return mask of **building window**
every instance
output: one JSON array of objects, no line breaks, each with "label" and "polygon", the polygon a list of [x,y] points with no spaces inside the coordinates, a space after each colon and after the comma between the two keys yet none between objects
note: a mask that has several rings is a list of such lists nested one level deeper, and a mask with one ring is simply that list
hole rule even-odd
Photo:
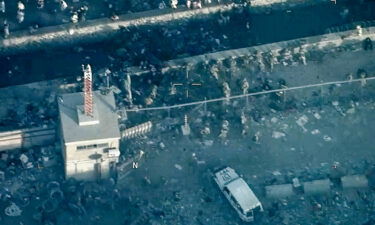
[{"label": "building window", "polygon": [[97,148],[108,148],[109,146],[109,144],[107,143],[104,143],[96,145],[99,147]]},{"label": "building window", "polygon": [[107,143],[102,143],[100,144],[85,145],[77,146],[77,148],[75,149],[80,150],[86,150],[90,149],[103,148],[108,148],[109,146],[109,144]]}]

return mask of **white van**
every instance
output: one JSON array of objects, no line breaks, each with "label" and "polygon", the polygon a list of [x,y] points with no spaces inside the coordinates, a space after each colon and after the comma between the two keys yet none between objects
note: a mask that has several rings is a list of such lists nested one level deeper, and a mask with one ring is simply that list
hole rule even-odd
[{"label": "white van", "polygon": [[250,222],[254,221],[254,211],[263,211],[262,205],[258,199],[248,185],[233,169],[229,167],[225,167],[217,170],[214,173],[214,179],[217,184],[226,197],[237,212],[242,220],[246,222]]}]

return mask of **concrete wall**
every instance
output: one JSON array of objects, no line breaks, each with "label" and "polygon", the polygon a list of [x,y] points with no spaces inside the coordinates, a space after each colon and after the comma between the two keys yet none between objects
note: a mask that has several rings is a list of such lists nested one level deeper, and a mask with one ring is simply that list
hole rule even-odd
[{"label": "concrete wall", "polygon": [[[65,177],[68,178],[72,177],[79,180],[96,180],[98,176],[95,166],[96,164],[100,164],[100,178],[108,178],[110,174],[110,163],[113,162],[115,163],[118,162],[118,157],[108,157],[108,154],[105,148],[87,149],[81,150],[77,150],[77,146],[83,145],[96,144],[108,143],[110,148],[114,148],[119,149],[119,141],[118,137],[113,139],[107,139],[91,141],[78,142],[65,144],[63,152],[63,155],[66,155],[65,162]],[[102,155],[100,159],[93,159],[89,156],[97,153]]]},{"label": "concrete wall", "polygon": [[309,195],[324,194],[329,193],[331,190],[332,183],[331,182],[329,179],[325,179],[321,180],[316,180],[308,182],[304,182],[303,185],[303,189],[305,194]]},{"label": "concrete wall", "polygon": [[343,189],[363,188],[368,188],[368,180],[366,176],[364,175],[349,175],[351,176],[347,176],[341,177],[341,181]]},{"label": "concrete wall", "polygon": [[99,140],[87,142],[77,142],[73,144],[69,143],[65,145],[66,153],[66,159],[67,161],[81,159],[86,159],[92,154],[97,152],[98,153],[104,155],[102,156],[106,155],[106,154],[103,149],[101,149],[77,150],[77,146],[83,145],[96,144],[108,143],[110,148],[115,148],[119,149],[119,139],[109,139],[105,140]]},{"label": "concrete wall", "polygon": [[65,172],[66,178],[70,178],[70,177],[74,178],[78,180],[96,180],[97,178],[97,174],[96,170],[95,165],[99,163],[100,165],[100,177],[103,178],[108,178],[110,174],[110,161],[108,160],[102,161],[98,160],[78,160],[74,161],[67,161],[65,164]]},{"label": "concrete wall", "polygon": [[265,187],[266,193],[267,198],[286,198],[295,195],[292,184],[282,184],[280,185],[275,185],[267,186]]},{"label": "concrete wall", "polygon": [[313,1],[305,0],[251,0],[251,6],[256,7],[262,7],[266,6],[269,7],[275,5],[283,4],[287,4],[291,6],[305,4],[310,4],[322,2],[329,2],[332,0],[317,0]]},{"label": "concrete wall", "polygon": [[[367,38],[375,41],[375,27],[362,28],[362,35],[359,35],[357,30],[352,30],[341,32],[315,36],[287,41],[278,42],[274,43],[244,48],[223,51],[178,59],[167,61],[162,71],[166,72],[172,69],[179,69],[184,67],[187,65],[194,66],[204,62],[207,62],[211,60],[222,61],[231,57],[237,58],[248,57],[253,55],[257,52],[265,53],[270,52],[276,54],[285,49],[293,49],[298,52],[299,47],[309,51],[332,51],[336,48],[343,46],[353,46],[353,50],[362,48],[362,41]],[[139,71],[135,67],[133,75],[141,75],[149,71]],[[133,73],[133,67],[129,70]]]},{"label": "concrete wall", "polygon": [[55,142],[56,137],[55,128],[26,128],[28,129],[23,129],[11,131],[8,131],[0,133],[0,151],[22,148],[29,148],[35,146],[39,146],[51,144]]}]

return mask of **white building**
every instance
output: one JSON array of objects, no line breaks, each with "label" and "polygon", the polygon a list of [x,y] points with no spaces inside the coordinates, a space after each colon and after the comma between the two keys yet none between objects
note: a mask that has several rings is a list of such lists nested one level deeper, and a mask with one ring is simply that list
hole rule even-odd
[{"label": "white building", "polygon": [[72,177],[81,180],[95,180],[109,177],[111,169],[114,169],[120,155],[119,146],[120,135],[115,107],[115,100],[112,92],[104,95],[97,91],[92,92],[92,115],[90,116],[84,113],[84,92],[65,94],[58,100],[60,119],[60,124],[62,152],[65,166],[65,178]]}]

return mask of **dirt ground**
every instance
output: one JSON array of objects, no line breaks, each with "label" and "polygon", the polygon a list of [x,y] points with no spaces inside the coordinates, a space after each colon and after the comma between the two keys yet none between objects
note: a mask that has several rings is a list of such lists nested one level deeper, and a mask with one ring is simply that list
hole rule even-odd
[{"label": "dirt ground", "polygon": [[[155,219],[155,224],[242,224],[234,211],[213,182],[210,171],[217,167],[227,165],[236,169],[255,191],[265,206],[266,212],[257,224],[364,224],[374,211],[363,205],[359,210],[352,209],[343,210],[336,204],[326,205],[326,215],[316,215],[310,201],[324,202],[325,196],[321,197],[301,199],[297,196],[282,203],[275,216],[269,216],[274,202],[264,196],[264,187],[272,180],[277,184],[287,183],[286,175],[300,174],[300,180],[308,181],[314,179],[327,178],[330,168],[335,162],[339,162],[348,174],[364,173],[374,161],[372,132],[375,124],[373,93],[374,83],[369,82],[367,86],[361,88],[360,84],[343,85],[330,92],[327,86],[323,92],[322,103],[315,106],[303,107],[303,101],[298,101],[298,109],[280,112],[267,109],[267,97],[255,99],[248,105],[241,100],[230,106],[227,114],[215,111],[216,107],[208,105],[206,109],[216,115],[212,118],[204,116],[203,106],[188,115],[192,132],[190,136],[183,136],[179,125],[163,132],[158,131],[151,137],[128,142],[129,149],[141,149],[147,153],[145,162],[121,183],[135,200],[148,202],[141,209],[147,212],[150,204],[159,209],[168,210],[171,203],[174,218],[166,216],[161,219]],[[374,52],[343,53],[334,57],[328,55],[319,62],[309,62],[307,66],[301,65],[275,68],[275,72],[267,73],[268,77],[283,77],[290,87],[304,84],[345,79],[348,73],[356,73],[359,68],[373,72],[375,68],[370,59]],[[250,119],[249,123],[250,129],[248,136],[241,136],[240,111],[246,111],[246,107],[262,110],[261,117],[258,122]],[[218,136],[223,117],[230,122],[229,135],[226,145]],[[202,138],[199,130],[206,120],[210,122],[211,134]],[[311,91],[291,93],[286,96],[311,96]],[[303,116],[308,122],[302,127],[296,123]],[[255,133],[259,133],[259,140],[256,144],[253,139]],[[340,108],[335,108],[331,103],[337,101]],[[283,133],[280,138],[275,132]],[[179,124],[184,124],[182,117]],[[361,216],[359,221],[356,213]],[[368,195],[374,195],[371,190]],[[251,118],[250,112],[247,116]]]}]

